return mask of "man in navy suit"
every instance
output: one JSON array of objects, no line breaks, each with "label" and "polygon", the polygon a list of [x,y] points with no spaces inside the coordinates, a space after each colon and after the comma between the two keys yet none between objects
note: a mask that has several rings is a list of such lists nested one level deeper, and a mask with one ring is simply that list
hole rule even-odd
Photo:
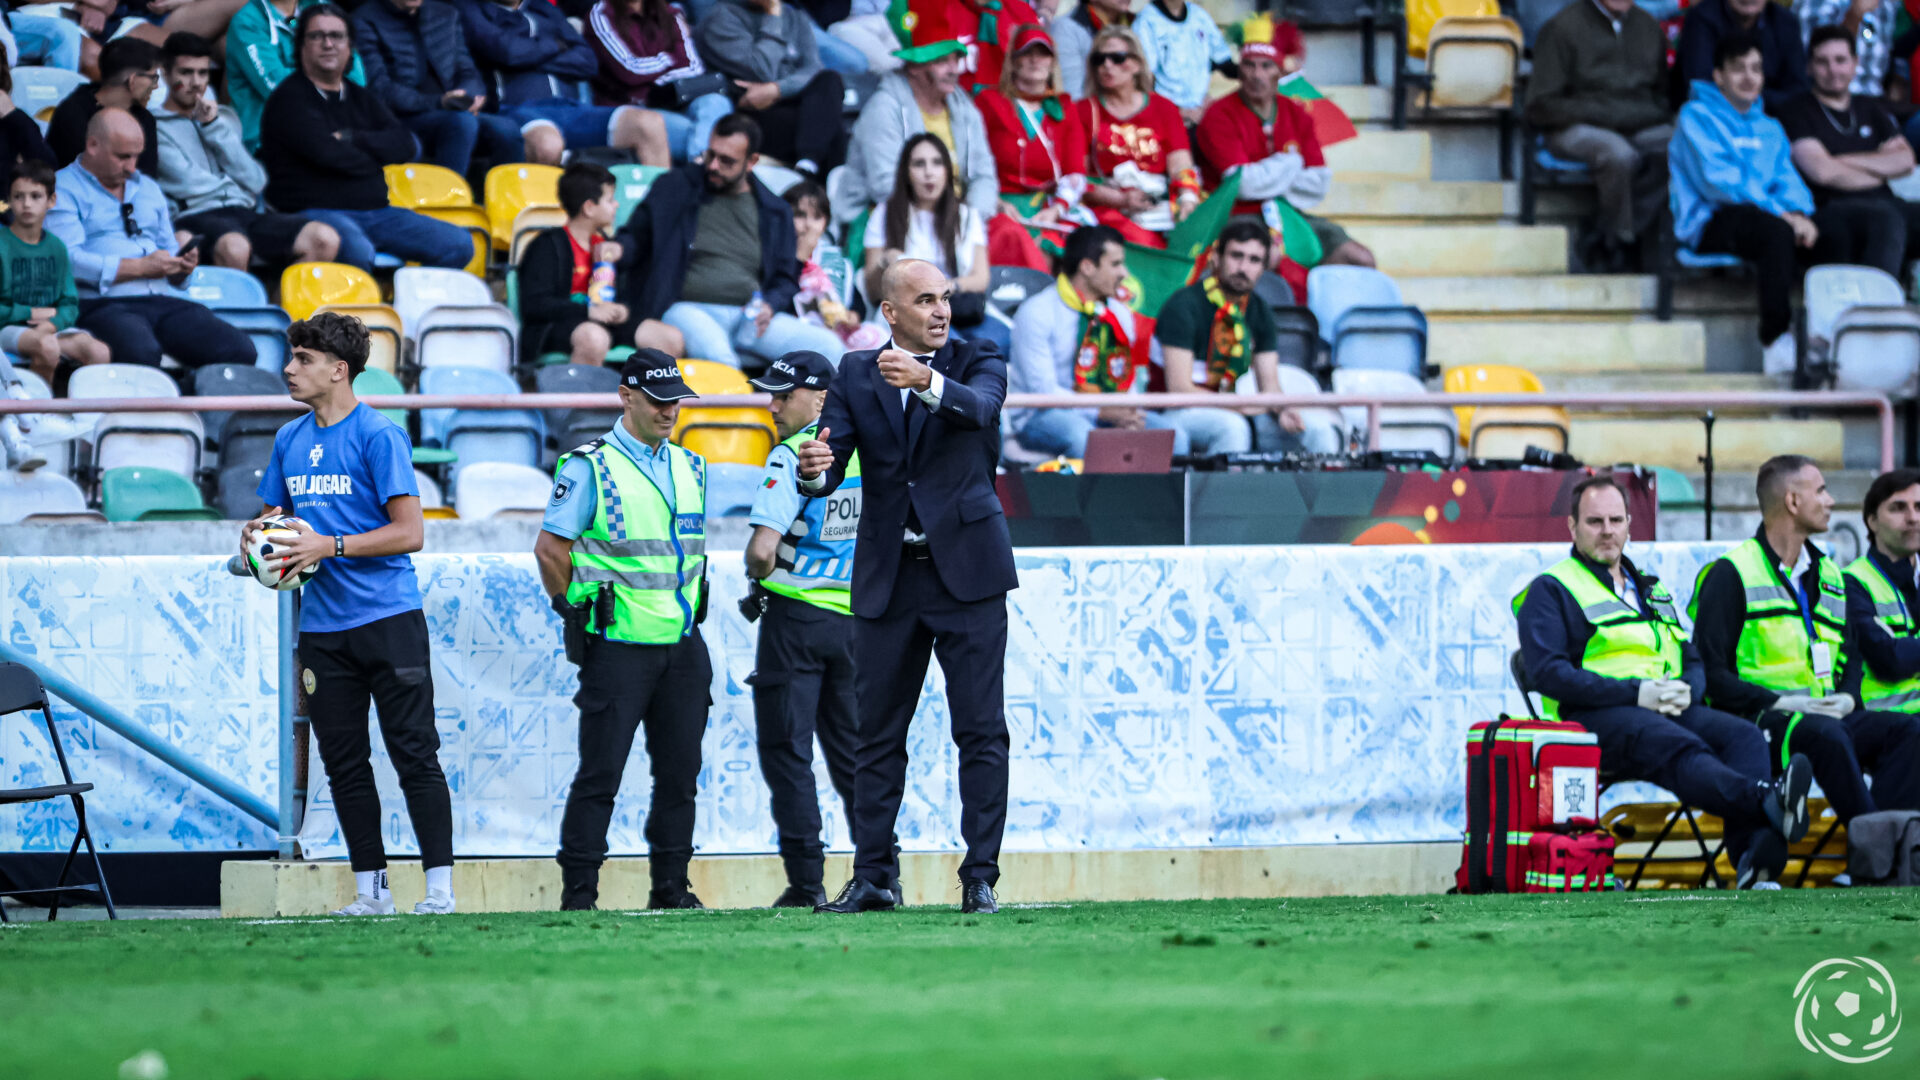
[{"label": "man in navy suit", "polygon": [[1007,380],[1006,361],[990,341],[949,341],[952,282],[931,262],[905,258],[883,274],[881,310],[893,333],[886,349],[846,353],[825,401],[817,437],[798,447],[799,486],[809,494],[826,494],[840,483],[852,454],[859,452],[864,503],[857,532],[851,597],[859,732],[852,829],[856,847],[854,875],[836,899],[815,910],[837,913],[892,909],[898,871],[893,830],[906,783],[908,731],[932,655],[937,653],[947,684],[952,736],[957,746],[965,857],[960,868],[963,913],[992,913],[1007,800],[1009,738],[1002,704],[1007,630],[1005,594],[1018,585],[1009,533],[994,485],[1001,441],[1000,416]]}]

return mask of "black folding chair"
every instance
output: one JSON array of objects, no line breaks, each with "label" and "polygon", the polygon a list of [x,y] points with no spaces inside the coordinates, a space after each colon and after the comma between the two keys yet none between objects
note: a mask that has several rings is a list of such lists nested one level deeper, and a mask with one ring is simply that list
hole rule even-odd
[{"label": "black folding chair", "polygon": [[[0,805],[45,801],[65,797],[71,800],[77,819],[76,836],[53,886],[44,888],[0,890],[0,897],[36,895],[48,897],[48,922],[56,919],[62,895],[74,893],[97,893],[111,918],[117,918],[97,852],[87,824],[82,794],[93,789],[93,784],[75,782],[62,742],[54,725],[44,688],[32,670],[19,663],[0,663],[0,716],[37,709],[41,712],[65,783],[25,789],[0,789]],[[67,879],[83,841],[94,866],[97,883],[68,883]],[[4,905],[0,905],[0,922],[7,922]]]}]

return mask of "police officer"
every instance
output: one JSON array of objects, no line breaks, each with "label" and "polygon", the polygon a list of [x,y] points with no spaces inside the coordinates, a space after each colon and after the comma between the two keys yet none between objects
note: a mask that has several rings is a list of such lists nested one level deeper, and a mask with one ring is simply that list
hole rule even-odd
[{"label": "police officer", "polygon": [[858,456],[849,463],[846,480],[830,496],[808,497],[796,486],[797,445],[813,437],[835,368],[819,352],[799,351],[784,355],[751,384],[772,394],[771,410],[782,442],[771,452],[751,510],[752,535],[746,550],[746,573],[754,583],[748,617],[761,617],[755,672],[751,675],[761,767],[769,789],[788,886],[772,906],[810,908],[824,902],[822,827],[812,765],[814,737],[817,731],[833,786],[851,818],[856,724],[850,600],[853,555],[862,502]]},{"label": "police officer", "polygon": [[705,612],[705,460],[669,440],[682,400],[694,397],[673,357],[645,348],[628,359],[619,391],[624,415],[606,435],[564,454],[535,552],[544,585],[564,622],[568,657],[579,666],[579,764],[563,815],[558,856],[563,878],[562,910],[593,908],[614,800],[637,729],[644,724],[652,777],[652,802],[645,829],[652,880],[649,908],[702,908],[687,879],[695,820],[695,800],[711,681],[710,659],[698,626]]},{"label": "police officer", "polygon": [[[1689,610],[1706,672],[1708,700],[1717,709],[1755,719],[1768,739],[1776,764],[1799,752],[1811,759],[1814,775],[1841,823],[1876,810],[1880,789],[1905,790],[1912,780],[1912,752],[1896,737],[1898,715],[1859,709],[1860,664],[1847,662],[1853,648],[1848,622],[1846,578],[1838,564],[1811,541],[1828,529],[1833,502],[1817,464],[1802,455],[1779,455],[1762,464],[1756,483],[1762,522],[1756,534],[1701,570]],[[1875,766],[1876,786],[1870,793],[1862,773],[1862,761]]]},{"label": "police officer", "polygon": [[1806,792],[1811,778],[1807,759],[1797,756],[1779,781],[1771,781],[1765,740],[1750,722],[1700,705],[1705,683],[1699,657],[1688,642],[1667,588],[1624,555],[1630,522],[1624,494],[1609,474],[1581,480],[1573,489],[1569,525],[1574,551],[1534,580],[1513,601],[1524,665],[1530,683],[1540,693],[1546,718],[1576,721],[1597,736],[1604,771],[1665,786],[1687,803],[1725,818],[1728,854],[1735,861],[1740,888],[1776,881],[1788,857],[1788,844],[1807,832]]},{"label": "police officer", "polygon": [[1920,551],[1920,469],[1903,469],[1881,475],[1868,487],[1862,514],[1872,540],[1869,551],[1846,568],[1847,620],[1860,676],[1860,703],[1873,730],[1853,729],[1855,747],[1873,775],[1872,799],[1879,810],[1920,809],[1920,628],[1913,613],[1920,607],[1920,589],[1916,588],[1915,552]]}]

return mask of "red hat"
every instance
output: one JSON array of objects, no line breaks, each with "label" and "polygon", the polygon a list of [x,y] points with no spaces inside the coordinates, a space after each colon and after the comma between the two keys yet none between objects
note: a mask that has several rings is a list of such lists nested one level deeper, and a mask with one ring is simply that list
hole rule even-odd
[{"label": "red hat", "polygon": [[1054,40],[1045,28],[1038,24],[1026,24],[1016,28],[1008,55],[1015,55],[1037,45],[1046,48],[1050,54],[1058,55]]}]

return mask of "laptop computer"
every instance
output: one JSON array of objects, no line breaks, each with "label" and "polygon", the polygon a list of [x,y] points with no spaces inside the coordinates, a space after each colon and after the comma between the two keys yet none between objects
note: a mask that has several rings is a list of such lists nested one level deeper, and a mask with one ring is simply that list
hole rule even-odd
[{"label": "laptop computer", "polygon": [[1085,474],[1162,474],[1171,471],[1175,434],[1172,429],[1126,430],[1100,427],[1089,434],[1083,464]]}]

